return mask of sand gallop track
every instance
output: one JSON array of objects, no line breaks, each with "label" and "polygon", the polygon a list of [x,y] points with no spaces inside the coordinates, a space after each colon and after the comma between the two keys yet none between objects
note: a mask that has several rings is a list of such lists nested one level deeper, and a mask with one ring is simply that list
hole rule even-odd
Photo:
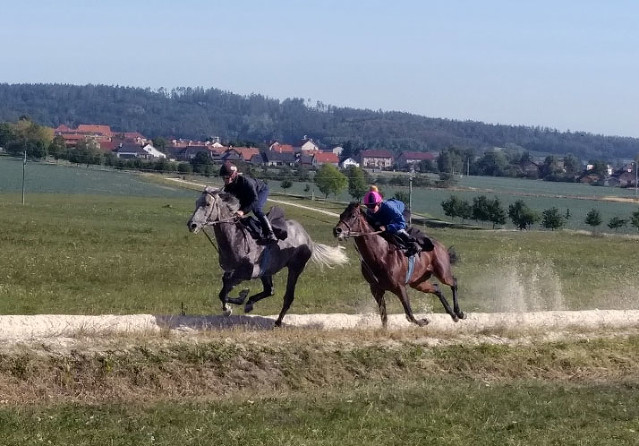
[{"label": "sand gallop track", "polygon": [[[140,314],[136,315],[102,315],[96,316],[74,315],[0,315],[0,344],[30,343],[59,338],[66,338],[120,334],[180,332],[185,333],[241,327],[251,330],[267,330],[272,329],[276,316],[239,315],[223,316],[164,316]],[[545,333],[560,332],[572,329],[587,331],[639,328],[639,310],[593,310],[589,311],[552,311],[521,313],[469,313],[466,320],[455,323],[445,314],[418,315],[418,317],[427,317],[432,322],[426,327],[419,328],[426,336],[430,332],[439,335],[483,335],[511,330],[524,331],[528,329]],[[304,315],[288,314],[284,320],[284,326],[324,330],[361,329],[377,329],[381,327],[379,316],[375,314],[357,315],[335,314],[314,314]],[[402,314],[389,315],[389,330],[396,330],[411,327]]]}]

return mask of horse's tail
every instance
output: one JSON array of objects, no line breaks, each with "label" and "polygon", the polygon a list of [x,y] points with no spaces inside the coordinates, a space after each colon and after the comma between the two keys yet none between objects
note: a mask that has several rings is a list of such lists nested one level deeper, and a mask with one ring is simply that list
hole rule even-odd
[{"label": "horse's tail", "polygon": [[460,258],[456,251],[455,252],[454,246],[452,246],[448,248],[448,252],[450,264],[456,264],[459,260],[460,262]]},{"label": "horse's tail", "polygon": [[338,246],[333,247],[318,243],[313,243],[311,260],[323,267],[323,266],[332,267],[336,265],[342,265],[348,263],[348,258],[344,252],[346,247]]}]

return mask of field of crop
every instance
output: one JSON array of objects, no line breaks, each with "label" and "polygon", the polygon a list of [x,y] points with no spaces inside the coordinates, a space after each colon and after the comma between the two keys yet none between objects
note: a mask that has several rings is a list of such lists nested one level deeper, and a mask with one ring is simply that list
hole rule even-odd
[{"label": "field of crop", "polygon": [[[639,326],[619,331],[612,326],[596,334],[570,327],[562,334],[518,332],[516,327],[502,327],[473,338],[462,334],[442,335],[426,327],[384,332],[378,329],[325,332],[305,329],[259,330],[239,327],[227,330],[93,338],[79,333],[72,339],[50,339],[0,346],[0,444],[213,444],[230,445],[369,444],[562,444],[635,445],[639,426]],[[106,314],[205,315],[220,312],[217,297],[221,276],[215,251],[202,234],[192,236],[185,227],[198,192],[136,175],[82,168],[29,164],[25,205],[20,202],[21,162],[0,158],[0,314]],[[454,247],[462,259],[454,268],[460,283],[461,307],[467,312],[605,309],[637,309],[639,302],[639,284],[635,262],[639,239],[631,235],[591,235],[587,232],[501,231],[428,228],[429,234]],[[351,263],[345,267],[324,270],[311,264],[302,275],[290,313],[374,313],[376,308],[358,269],[357,255],[350,240],[346,244]],[[336,244],[330,231],[337,219],[285,204],[285,214],[300,221],[318,243]],[[284,276],[276,276],[276,295],[256,304],[255,314],[272,315],[280,310]],[[410,292],[417,312],[442,312],[438,299]],[[339,210],[343,205],[288,198],[291,202]],[[402,313],[396,299],[389,295],[389,313]]]}]

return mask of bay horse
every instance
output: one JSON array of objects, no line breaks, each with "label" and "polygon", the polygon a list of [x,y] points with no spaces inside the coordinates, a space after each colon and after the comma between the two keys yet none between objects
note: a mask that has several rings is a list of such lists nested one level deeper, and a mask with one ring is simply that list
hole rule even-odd
[{"label": "bay horse", "polygon": [[219,294],[223,313],[230,314],[231,310],[228,304],[243,305],[249,290],[243,290],[238,298],[230,298],[229,294],[236,285],[250,279],[260,278],[263,286],[262,291],[249,297],[244,307],[245,312],[250,312],[257,301],[274,294],[272,276],[285,267],[288,269],[287,283],[283,301],[283,306],[274,326],[281,326],[283,318],[293,302],[296,284],[309,259],[323,266],[341,265],[349,262],[343,247],[333,247],[313,242],[309,235],[299,223],[293,220],[285,220],[287,237],[283,240],[278,240],[277,244],[261,245],[250,236],[247,230],[236,215],[240,203],[233,195],[211,187],[206,187],[196,201],[196,207],[187,224],[190,232],[197,233],[201,230],[210,236],[203,228],[212,226],[219,253],[219,264],[223,271],[222,288]]},{"label": "bay horse", "polygon": [[[436,295],[453,321],[457,322],[465,317],[458,304],[457,289],[457,281],[452,272],[451,266],[454,256],[451,250],[447,250],[443,244],[433,239],[433,251],[422,251],[415,256],[414,263],[411,268],[408,257],[396,246],[387,241],[368,221],[359,203],[353,202],[348,205],[334,229],[334,236],[341,240],[353,237],[361,259],[361,270],[364,277],[369,284],[371,292],[377,303],[383,327],[387,327],[387,313],[384,295],[387,290],[398,296],[408,321],[421,326],[428,324],[428,319],[417,320],[412,311],[406,288],[406,284],[419,291]],[[453,308],[451,308],[446,298],[437,284],[427,281],[432,275],[453,290]]]}]

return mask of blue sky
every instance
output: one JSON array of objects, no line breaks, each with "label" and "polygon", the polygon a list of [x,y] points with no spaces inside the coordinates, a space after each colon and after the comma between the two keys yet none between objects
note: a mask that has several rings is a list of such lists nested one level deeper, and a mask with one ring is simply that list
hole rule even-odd
[{"label": "blue sky", "polygon": [[639,2],[632,0],[529,0],[438,0],[351,1],[317,0],[194,0],[120,1],[73,0],[65,1],[23,0],[19,2],[3,2],[0,23],[2,48],[1,83],[38,83],[99,84],[157,88],[190,87],[217,88],[240,94],[255,93],[278,99],[294,97],[336,106],[403,111],[432,117],[551,128],[639,138]]}]

